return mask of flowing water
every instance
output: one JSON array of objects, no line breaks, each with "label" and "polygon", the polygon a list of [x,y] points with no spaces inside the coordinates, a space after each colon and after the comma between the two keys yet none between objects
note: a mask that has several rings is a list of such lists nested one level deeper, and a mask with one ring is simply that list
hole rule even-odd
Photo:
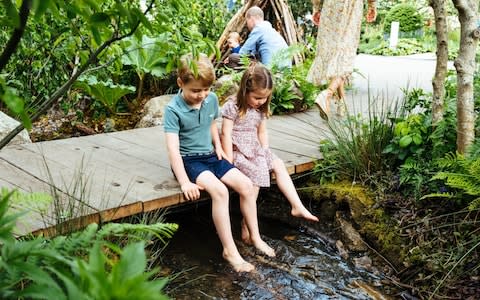
[{"label": "flowing water", "polygon": [[[321,222],[314,224],[305,222],[289,216],[289,209],[285,200],[280,200],[274,197],[263,197],[259,202],[259,225],[262,236],[266,242],[276,250],[276,258],[269,258],[259,254],[253,248],[240,241],[240,216],[236,207],[232,209],[232,224],[234,236],[240,252],[246,260],[253,263],[257,269],[254,273],[236,274],[221,257],[221,246],[211,220],[209,204],[191,206],[182,212],[168,214],[167,221],[179,223],[179,229],[163,253],[160,266],[164,275],[175,276],[165,290],[172,298],[179,299],[380,299],[369,289],[381,290],[382,275],[377,271],[367,271],[363,268],[354,266],[352,253],[348,259],[341,258],[334,244],[335,238],[333,225],[323,218]],[[311,205],[311,211],[321,217],[319,206]]]}]

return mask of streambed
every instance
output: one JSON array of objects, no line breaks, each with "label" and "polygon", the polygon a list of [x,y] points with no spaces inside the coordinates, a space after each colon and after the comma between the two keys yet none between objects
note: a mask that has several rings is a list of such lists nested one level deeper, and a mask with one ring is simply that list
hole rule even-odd
[{"label": "streambed", "polygon": [[163,260],[158,264],[164,275],[174,276],[165,291],[174,299],[380,299],[385,296],[382,287],[383,277],[376,267],[364,268],[353,263],[357,257],[364,257],[365,253],[351,253],[347,259],[341,257],[335,245],[336,231],[332,221],[322,217],[320,206],[309,202],[309,209],[321,218],[321,222],[313,223],[300,220],[289,216],[289,209],[286,200],[263,194],[259,200],[259,222],[262,238],[276,250],[276,258],[269,258],[258,253],[252,247],[240,241],[240,223],[241,217],[238,211],[238,200],[232,199],[232,224],[234,236],[240,252],[245,259],[257,266],[254,273],[235,273],[221,257],[221,245],[217,236],[211,219],[209,203],[195,204],[180,212],[172,213],[167,216],[167,221],[179,223],[179,229],[161,256]]}]

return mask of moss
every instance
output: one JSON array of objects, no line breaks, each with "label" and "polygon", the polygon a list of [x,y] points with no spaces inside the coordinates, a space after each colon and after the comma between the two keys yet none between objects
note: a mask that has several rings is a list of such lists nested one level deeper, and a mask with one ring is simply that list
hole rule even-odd
[{"label": "moss", "polygon": [[310,197],[318,201],[333,200],[336,204],[337,208],[344,206],[348,206],[351,217],[356,224],[360,228],[360,232],[366,241],[395,265],[402,265],[404,259],[407,254],[404,245],[405,244],[399,234],[399,230],[394,222],[384,210],[375,206],[376,202],[373,193],[363,186],[357,185],[353,185],[349,182],[340,182],[317,186],[307,189]]}]

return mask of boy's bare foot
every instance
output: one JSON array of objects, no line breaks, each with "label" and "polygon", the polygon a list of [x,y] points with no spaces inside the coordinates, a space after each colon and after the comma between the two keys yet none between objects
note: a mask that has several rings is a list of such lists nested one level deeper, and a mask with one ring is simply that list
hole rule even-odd
[{"label": "boy's bare foot", "polygon": [[254,241],[252,241],[255,248],[266,255],[270,257],[275,257],[275,252],[273,248],[272,248],[266,243],[262,240],[261,240],[253,242]]},{"label": "boy's bare foot", "polygon": [[228,255],[224,250],[223,255],[224,259],[231,265],[235,272],[251,272],[255,270],[255,267],[251,264],[246,261],[240,256],[235,256],[235,257]]},{"label": "boy's bare foot", "polygon": [[310,221],[318,222],[319,221],[318,217],[315,216],[311,213],[304,207],[298,208],[294,207],[296,208],[292,208],[291,212],[292,216],[296,217],[300,217]]}]

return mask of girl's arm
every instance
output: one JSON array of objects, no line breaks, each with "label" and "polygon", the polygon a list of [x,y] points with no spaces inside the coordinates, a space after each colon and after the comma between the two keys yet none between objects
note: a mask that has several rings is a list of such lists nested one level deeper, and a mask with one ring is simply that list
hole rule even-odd
[{"label": "girl's arm", "polygon": [[211,125],[210,129],[212,137],[212,142],[214,146],[214,149],[217,155],[218,159],[221,159],[225,156],[220,139],[218,128],[215,120],[214,120]]},{"label": "girl's arm", "polygon": [[261,146],[265,149],[269,147],[268,135],[267,128],[267,120],[266,118],[262,120],[258,128],[258,138]]},{"label": "girl's arm", "polygon": [[165,136],[166,136],[166,142],[168,153],[169,158],[172,169],[184,195],[187,200],[197,200],[200,196],[200,190],[203,190],[203,188],[191,182],[186,173],[182,158],[180,154],[179,147],[179,136],[175,133],[171,133],[167,132]]},{"label": "girl's arm", "polygon": [[227,118],[223,118],[222,125],[222,130],[221,128],[222,136],[221,141],[224,153],[226,154],[226,158],[229,162],[233,163],[233,151],[232,138],[233,122],[234,121]]}]

